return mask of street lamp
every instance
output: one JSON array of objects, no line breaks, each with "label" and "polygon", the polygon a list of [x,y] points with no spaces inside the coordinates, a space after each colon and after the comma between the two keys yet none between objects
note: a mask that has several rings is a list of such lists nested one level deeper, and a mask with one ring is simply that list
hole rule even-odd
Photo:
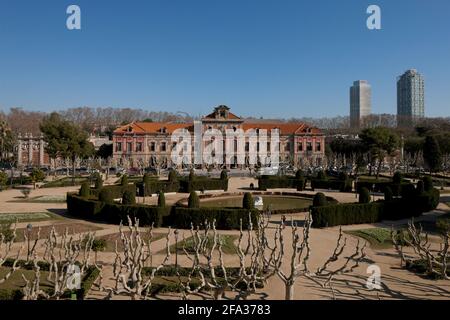
[{"label": "street lamp", "polygon": [[373,203],[375,200],[375,190],[376,186],[374,183],[372,187]]},{"label": "street lamp", "polygon": [[30,244],[32,228],[33,227],[31,223],[29,224],[28,224],[26,228],[27,230],[27,248],[28,246],[27,253],[27,262],[29,261],[30,255]]},{"label": "street lamp", "polygon": [[179,232],[177,228],[174,232],[175,238],[175,263],[177,270],[178,268],[178,236]]}]

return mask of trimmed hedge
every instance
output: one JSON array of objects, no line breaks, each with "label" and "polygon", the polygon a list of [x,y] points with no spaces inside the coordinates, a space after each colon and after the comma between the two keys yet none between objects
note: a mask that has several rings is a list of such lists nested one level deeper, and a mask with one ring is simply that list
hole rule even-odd
[{"label": "trimmed hedge", "polygon": [[312,190],[318,189],[337,190],[338,190],[342,192],[351,192],[352,190],[352,180],[348,179],[343,180],[329,179],[311,179],[311,186]]},{"label": "trimmed hedge", "polygon": [[209,178],[203,177],[195,176],[195,178],[188,179],[184,178],[179,180],[180,186],[180,192],[189,193],[192,191],[219,190],[228,191],[228,178],[226,179]]},{"label": "trimmed hedge", "polygon": [[306,179],[302,177],[297,177],[299,178],[288,176],[274,176],[262,175],[258,180],[258,186],[259,190],[264,191],[268,189],[283,188],[294,188],[300,191],[304,191],[306,184]]},{"label": "trimmed hedge", "polygon": [[[199,225],[203,225],[205,221],[212,222],[215,218],[216,222],[216,228],[224,230],[239,229],[241,218],[243,228],[247,228],[249,221],[249,210],[238,208],[196,208],[174,207],[173,206],[171,215],[168,217],[167,224],[175,228],[189,229],[191,226],[191,222],[194,226]],[[250,211],[252,221],[255,229],[257,226],[257,219],[259,212],[256,208]]]},{"label": "trimmed hedge", "polygon": [[369,223],[374,223],[380,221],[380,214],[382,211],[383,203],[370,203],[368,204],[341,204],[318,207],[312,207],[312,217],[313,221],[312,226],[316,228],[329,227],[340,225],[358,224]]},{"label": "trimmed hedge", "polygon": [[111,185],[105,186],[100,189],[91,189],[90,191],[90,195],[96,197],[98,197],[101,191],[104,190],[108,190],[108,191],[113,199],[117,199],[122,198],[125,191],[128,190],[131,192],[136,192],[136,185],[134,184],[130,184],[126,185]]},{"label": "trimmed hedge", "polygon": [[82,218],[105,221],[117,224],[127,219],[127,216],[139,219],[140,225],[150,225],[154,222],[155,227],[167,226],[171,226],[175,228],[190,228],[191,222],[195,225],[204,224],[205,220],[212,222],[215,218],[217,229],[240,229],[240,220],[242,219],[244,229],[248,224],[248,215],[251,211],[252,221],[256,227],[256,218],[260,212],[256,209],[248,210],[240,208],[197,208],[175,207],[160,207],[135,204],[137,205],[106,204],[96,200],[82,198],[75,194],[67,194],[67,201],[68,211],[70,215]]},{"label": "trimmed hedge", "polygon": [[372,192],[383,193],[385,193],[386,189],[386,188],[390,188],[394,196],[400,196],[401,194],[401,190],[404,188],[408,188],[409,185],[415,186],[412,184],[407,182],[403,182],[399,184],[391,182],[392,181],[358,181],[356,184],[356,190],[359,194],[362,188],[366,188]]},{"label": "trimmed hedge", "polygon": [[435,209],[439,202],[439,191],[436,189],[411,198],[401,199],[395,199],[391,201],[380,201],[364,204],[355,203],[330,205],[321,207],[312,207],[313,227],[317,228],[341,225],[372,223],[378,222],[384,220],[397,220],[420,216],[421,214]]},{"label": "trimmed hedge", "polygon": [[178,192],[180,188],[180,184],[178,180],[164,180],[150,179],[146,179],[145,188],[144,187],[144,182],[136,183],[137,191],[140,197],[146,196],[150,196],[154,194],[157,194],[161,192],[167,193],[172,192]]},{"label": "trimmed hedge", "polygon": [[162,226],[163,217],[168,215],[170,208],[144,205],[135,204],[133,205],[128,205],[103,203],[97,200],[82,198],[74,194],[69,193],[67,196],[67,205],[69,214],[73,216],[88,219],[106,221],[112,223],[119,223],[126,220],[128,215],[132,219],[136,218],[139,219],[141,225],[151,225],[153,222],[156,227]]}]

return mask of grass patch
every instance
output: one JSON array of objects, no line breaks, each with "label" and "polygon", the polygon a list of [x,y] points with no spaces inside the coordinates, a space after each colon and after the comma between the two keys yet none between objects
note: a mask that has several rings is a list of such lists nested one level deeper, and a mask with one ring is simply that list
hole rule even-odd
[{"label": "grass patch", "polygon": [[[223,253],[228,254],[232,254],[236,253],[237,249],[235,242],[239,237],[238,235],[219,235],[222,242],[222,247]],[[184,240],[179,241],[178,245],[174,245],[170,246],[170,252],[175,253],[177,247],[178,249],[178,253],[184,253],[183,248],[183,242],[185,248],[187,252],[191,253],[195,252],[194,248],[194,244],[193,237],[190,237]],[[207,246],[208,249],[211,249],[213,244],[213,239],[211,235],[208,239]],[[161,253],[165,252],[164,249]],[[218,250],[217,248],[216,246],[216,250]]]},{"label": "grass patch", "polygon": [[[186,284],[189,275],[192,269],[184,267],[176,267],[172,265],[164,267],[158,271],[153,281],[150,290],[150,294],[153,295],[172,292],[180,292],[181,287],[179,283],[181,281]],[[229,280],[233,281],[239,275],[239,268],[227,268],[227,273]],[[221,284],[225,284],[223,270],[216,266],[215,271],[217,281]],[[196,271],[190,284],[191,289],[197,288],[200,284],[199,275]],[[148,277],[154,268],[148,267],[143,268],[143,276]],[[247,287],[243,281],[237,284],[237,288],[244,289]],[[206,278],[208,278],[210,270],[205,270],[204,268],[203,272]],[[264,288],[264,283],[257,283],[256,288]],[[205,289],[200,291],[205,291],[209,288],[203,288]]]},{"label": "grass patch", "polygon": [[81,185],[84,181],[89,181],[89,178],[81,177],[75,177],[75,183],[73,183],[73,181],[72,177],[67,177],[60,179],[49,182],[41,186],[41,188],[53,188],[60,187],[77,186]]},{"label": "grass patch", "polygon": [[61,217],[52,213],[48,212],[31,212],[29,213],[0,213],[0,223],[13,223],[17,221],[20,222],[32,222],[62,219]]},{"label": "grass patch", "polygon": [[[4,283],[0,284],[0,289],[13,290],[20,290],[26,284],[22,277],[22,274],[29,280],[31,281],[35,279],[35,272],[32,270],[19,269],[12,274]],[[44,271],[40,270],[40,285],[41,289],[45,290],[46,289],[51,290],[54,286],[49,282],[47,280],[49,273],[48,271]],[[0,278],[3,278],[12,269],[5,267],[0,267]]]},{"label": "grass patch", "polygon": [[[40,239],[44,239],[48,237],[53,227],[54,227],[57,234],[60,235],[64,234],[67,228],[69,235],[90,232],[102,229],[95,226],[79,223],[60,223],[62,224],[57,224],[46,226],[40,226]],[[24,232],[27,232],[26,228],[21,228],[16,230],[17,237],[15,242],[20,242],[25,241]],[[32,240],[36,239],[39,227],[33,227],[30,235],[30,239]]]},{"label": "grass patch", "polygon": [[391,248],[393,245],[391,238],[391,230],[383,228],[372,228],[368,229],[354,230],[349,231],[345,231],[345,233],[358,237],[362,238],[369,242],[370,246],[374,249],[384,249]]},{"label": "grass patch", "polygon": [[12,200],[7,202],[16,203],[66,203],[66,195],[56,196],[46,195],[44,196],[40,196],[29,198],[21,198],[17,200]]},{"label": "grass patch", "polygon": [[[97,238],[100,240],[105,240],[106,242],[105,252],[115,252],[115,244],[117,240],[118,248],[119,252],[123,251],[123,247],[122,242],[120,238],[120,233],[115,233],[106,235]],[[162,233],[154,233],[153,236],[151,243],[152,242],[159,240],[165,237],[166,235]],[[150,236],[148,232],[142,232],[141,235],[142,239],[147,243],[150,237]],[[127,231],[123,233],[129,237],[130,235],[130,231]]]}]

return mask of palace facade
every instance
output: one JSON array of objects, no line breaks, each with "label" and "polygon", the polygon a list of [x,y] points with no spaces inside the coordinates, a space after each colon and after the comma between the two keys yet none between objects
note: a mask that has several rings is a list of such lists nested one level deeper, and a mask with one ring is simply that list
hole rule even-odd
[{"label": "palace facade", "polygon": [[[293,165],[297,167],[314,166],[322,166],[325,159],[325,137],[321,130],[303,123],[262,122],[251,120],[245,120],[233,114],[227,106],[222,105],[215,108],[213,112],[201,119],[202,134],[210,129],[218,129],[223,132],[224,138],[226,129],[236,130],[241,129],[245,132],[250,129],[254,129],[258,133],[260,129],[266,130],[269,136],[272,129],[279,129],[279,162]],[[172,149],[176,147],[176,142],[172,142],[171,135],[176,129],[187,129],[191,134],[192,140],[191,145],[194,149],[194,123],[165,123],[143,122],[135,122],[122,126],[113,132],[113,158],[116,163],[130,168],[158,166],[163,167],[172,167],[171,155]],[[238,165],[236,160],[232,160],[226,167],[243,167],[243,165]],[[270,137],[267,137],[267,150],[270,151]],[[247,139],[245,149],[247,159],[249,148]],[[263,160],[257,159],[264,165]]]}]

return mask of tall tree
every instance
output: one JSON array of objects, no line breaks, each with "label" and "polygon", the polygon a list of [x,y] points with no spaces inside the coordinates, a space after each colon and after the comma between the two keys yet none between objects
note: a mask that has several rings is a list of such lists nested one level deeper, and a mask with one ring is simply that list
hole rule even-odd
[{"label": "tall tree", "polygon": [[15,138],[13,133],[8,123],[4,120],[0,120],[0,162],[7,162],[12,166],[15,159],[14,154]]},{"label": "tall tree", "polygon": [[62,119],[58,113],[53,113],[49,116],[45,117],[40,127],[40,129],[44,136],[44,141],[47,143],[46,150],[50,156],[56,157],[69,158],[72,162],[72,182],[75,183],[75,170],[77,158],[87,158],[95,153],[94,146],[88,140],[88,134],[79,127],[71,122]]},{"label": "tall tree", "polygon": [[370,128],[363,130],[360,136],[361,140],[366,147],[369,153],[371,167],[370,168],[370,174],[372,174],[372,166],[378,162],[377,174],[377,178],[379,177],[380,171],[386,156],[392,156],[396,150],[397,151],[399,147],[400,141],[397,135],[391,130],[387,128],[382,127]]},{"label": "tall tree", "polygon": [[442,161],[442,154],[440,149],[439,144],[435,136],[434,136],[428,135],[430,136],[426,136],[424,145],[423,154],[424,160],[427,166],[430,171],[430,173],[438,171],[441,169]]}]

